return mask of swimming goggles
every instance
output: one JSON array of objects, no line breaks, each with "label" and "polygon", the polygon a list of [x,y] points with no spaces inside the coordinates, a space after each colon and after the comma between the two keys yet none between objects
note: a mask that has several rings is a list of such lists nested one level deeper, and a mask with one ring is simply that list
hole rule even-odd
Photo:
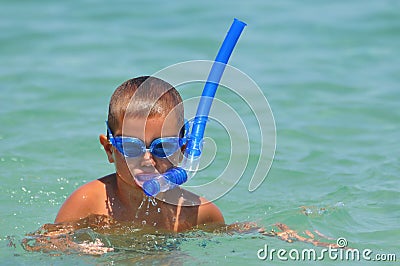
[{"label": "swimming goggles", "polygon": [[117,136],[113,136],[111,129],[110,129],[107,121],[106,121],[108,137],[112,145],[123,155],[128,158],[135,158],[143,155],[147,151],[160,158],[164,158],[168,157],[172,155],[176,152],[185,144],[186,140],[185,138],[173,137],[168,137],[158,138],[152,141],[148,149],[145,144],[141,139],[133,137]]}]

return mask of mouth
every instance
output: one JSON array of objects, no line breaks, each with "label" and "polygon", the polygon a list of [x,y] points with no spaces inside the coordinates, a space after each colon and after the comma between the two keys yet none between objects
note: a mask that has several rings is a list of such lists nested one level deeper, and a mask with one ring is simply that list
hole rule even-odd
[{"label": "mouth", "polygon": [[141,166],[128,166],[130,172],[134,175],[132,176],[141,175],[158,174],[159,173],[156,168],[152,166],[153,167]]},{"label": "mouth", "polygon": [[146,169],[137,169],[135,172],[135,176],[138,175],[157,175],[160,173],[157,170],[153,169],[149,170],[151,169],[147,170],[148,169],[144,170]]},{"label": "mouth", "polygon": [[161,174],[154,172],[142,172],[134,175],[134,179],[138,186],[143,187],[143,183],[147,181],[155,178]]}]

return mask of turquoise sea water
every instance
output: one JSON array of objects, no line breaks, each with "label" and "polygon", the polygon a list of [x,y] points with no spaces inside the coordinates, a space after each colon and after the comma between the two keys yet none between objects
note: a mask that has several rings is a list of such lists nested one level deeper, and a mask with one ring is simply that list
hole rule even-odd
[{"label": "turquoise sea water", "polygon": [[[0,262],[7,265],[144,264],[161,263],[196,265],[204,264],[261,265],[272,262],[257,259],[257,251],[265,245],[275,249],[312,248],[310,244],[298,242],[291,243],[257,234],[204,234],[179,236],[176,249],[164,253],[118,252],[97,257],[77,255],[51,256],[47,254],[25,252],[19,244],[26,234],[46,223],[51,223],[66,197],[79,186],[113,171],[98,143],[98,135],[104,132],[108,101],[114,89],[130,77],[152,74],[167,66],[187,60],[213,59],[234,16],[248,23],[229,63],[253,78],[267,98],[275,117],[277,141],[276,156],[267,178],[257,190],[249,193],[248,185],[256,164],[261,140],[256,137],[252,139],[249,166],[236,186],[216,202],[228,223],[252,221],[268,229],[279,221],[299,232],[316,230],[332,238],[344,237],[352,248],[371,249],[374,253],[395,253],[400,260],[399,246],[400,230],[399,136],[400,122],[400,26],[398,1],[246,1],[229,3],[205,0],[200,2],[126,1],[2,1],[0,12],[0,177]],[[207,176],[217,176],[223,169],[223,163],[229,156],[228,144],[220,130],[210,128],[206,134],[216,139],[220,157],[207,170]],[[247,111],[240,111],[242,101],[232,96],[228,101],[245,117]],[[198,93],[182,91],[184,98]],[[332,265],[338,263],[328,258],[322,262]],[[274,263],[295,263],[291,261],[282,262],[275,258]],[[217,95],[224,101],[224,92]],[[254,122],[247,130],[254,131]]]}]

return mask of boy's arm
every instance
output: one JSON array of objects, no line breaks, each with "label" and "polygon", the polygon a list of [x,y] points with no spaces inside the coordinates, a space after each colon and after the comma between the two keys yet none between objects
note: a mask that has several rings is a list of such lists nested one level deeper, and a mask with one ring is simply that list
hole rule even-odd
[{"label": "boy's arm", "polygon": [[104,214],[99,205],[99,203],[105,204],[101,197],[102,196],[98,191],[102,191],[101,187],[103,184],[97,180],[96,180],[82,186],[75,191],[69,196],[60,209],[55,220],[55,223],[69,222],[78,220],[86,217],[92,214]]},{"label": "boy's arm", "polygon": [[211,202],[210,202],[204,198],[200,197],[201,203],[200,207],[199,205],[197,224],[199,225],[210,224],[224,224],[225,222],[223,216],[221,212],[217,206]]}]

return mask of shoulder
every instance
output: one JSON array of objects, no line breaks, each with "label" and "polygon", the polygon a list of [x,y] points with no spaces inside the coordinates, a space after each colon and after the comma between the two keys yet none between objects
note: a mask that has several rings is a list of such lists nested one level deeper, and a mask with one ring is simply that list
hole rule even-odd
[{"label": "shoulder", "polygon": [[60,209],[55,220],[55,223],[66,222],[78,220],[86,217],[91,214],[103,214],[107,215],[106,200],[107,202],[107,193],[106,188],[107,184],[113,182],[113,174],[105,177],[92,181],[83,185],[77,189],[69,196]]},{"label": "shoulder", "polygon": [[200,205],[198,211],[198,219],[197,224],[200,225],[213,223],[214,224],[224,224],[225,222],[222,214],[219,208],[213,203],[202,197],[200,197]]}]

